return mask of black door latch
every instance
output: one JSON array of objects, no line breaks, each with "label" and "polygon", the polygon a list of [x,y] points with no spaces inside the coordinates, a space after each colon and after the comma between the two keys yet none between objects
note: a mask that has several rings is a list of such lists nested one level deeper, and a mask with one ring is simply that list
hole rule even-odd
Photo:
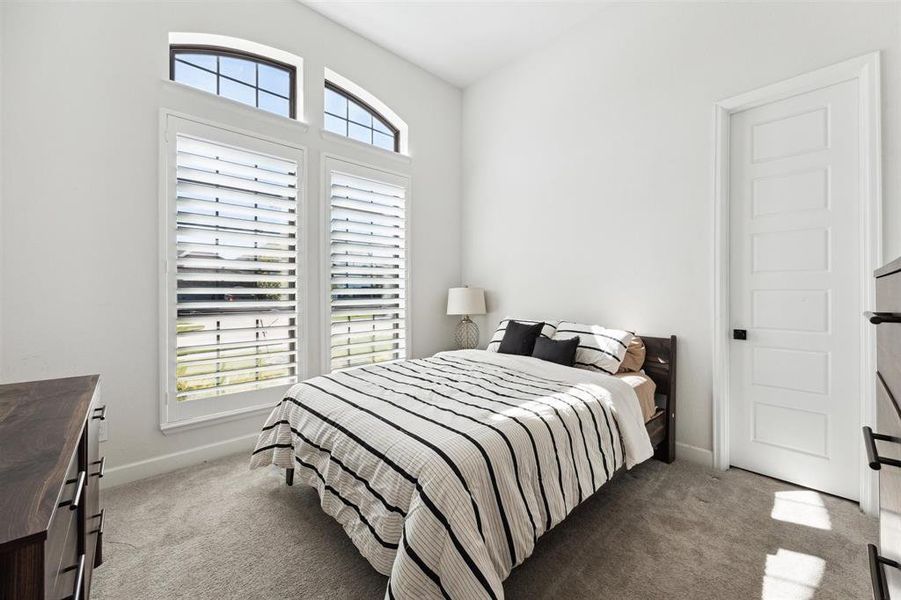
[{"label": "black door latch", "polygon": [[733,332],[733,339],[740,340],[746,340],[747,338],[747,331],[743,329],[734,329]]}]

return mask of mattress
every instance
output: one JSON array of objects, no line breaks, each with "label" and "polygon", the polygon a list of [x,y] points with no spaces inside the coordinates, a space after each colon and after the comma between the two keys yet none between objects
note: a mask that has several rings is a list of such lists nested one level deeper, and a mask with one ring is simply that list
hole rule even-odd
[{"label": "mattress", "polygon": [[643,417],[645,422],[649,421],[657,411],[655,399],[656,385],[652,379],[642,372],[617,373],[615,377],[627,383],[634,389],[640,405]]}]

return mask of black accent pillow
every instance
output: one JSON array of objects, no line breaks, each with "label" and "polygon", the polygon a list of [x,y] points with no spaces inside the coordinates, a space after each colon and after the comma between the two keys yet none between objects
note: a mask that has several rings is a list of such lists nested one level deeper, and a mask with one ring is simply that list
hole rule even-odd
[{"label": "black accent pillow", "polygon": [[507,325],[505,333],[498,349],[499,353],[530,356],[544,326],[543,321],[532,325],[514,321],[510,321]]},{"label": "black accent pillow", "polygon": [[573,338],[561,340],[553,340],[539,337],[536,341],[533,349],[532,356],[539,359],[571,367],[574,366],[576,353],[578,347],[581,339],[577,336]]}]

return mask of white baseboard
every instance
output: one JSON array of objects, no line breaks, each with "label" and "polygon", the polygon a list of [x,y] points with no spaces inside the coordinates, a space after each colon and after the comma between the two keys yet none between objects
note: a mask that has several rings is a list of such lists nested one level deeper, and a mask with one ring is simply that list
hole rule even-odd
[{"label": "white baseboard", "polygon": [[246,451],[249,455],[259,434],[257,432],[246,435],[176,452],[106,469],[103,478],[103,488],[105,489],[202,463],[214,459]]},{"label": "white baseboard", "polygon": [[713,454],[711,450],[706,449],[678,442],[676,442],[676,454],[677,460],[684,460],[702,465],[711,468],[713,467]]}]

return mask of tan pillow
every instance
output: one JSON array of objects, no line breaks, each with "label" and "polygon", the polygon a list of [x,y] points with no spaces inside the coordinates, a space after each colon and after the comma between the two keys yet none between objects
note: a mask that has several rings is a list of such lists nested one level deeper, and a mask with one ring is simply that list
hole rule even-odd
[{"label": "tan pillow", "polygon": [[656,414],[657,410],[655,399],[656,384],[648,376],[641,372],[633,373],[617,373],[615,376],[630,385],[634,389],[640,405],[645,423]]},{"label": "tan pillow", "polygon": [[627,348],[625,356],[617,373],[630,372],[639,372],[644,364],[646,353],[646,348],[642,339],[636,335],[632,339]]}]

